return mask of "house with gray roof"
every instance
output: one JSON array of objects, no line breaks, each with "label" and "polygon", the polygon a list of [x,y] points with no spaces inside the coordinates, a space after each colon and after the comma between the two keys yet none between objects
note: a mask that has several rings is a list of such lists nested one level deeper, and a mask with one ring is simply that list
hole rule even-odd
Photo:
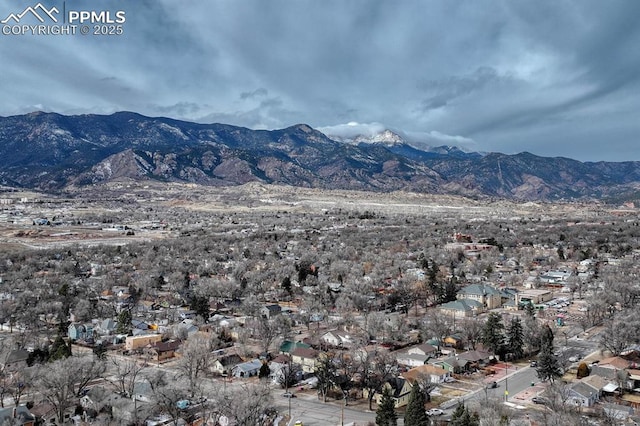
[{"label": "house with gray roof", "polygon": [[80,405],[84,408],[93,410],[96,412],[100,412],[105,406],[111,407],[116,400],[124,399],[128,399],[121,395],[119,395],[111,390],[99,385],[88,389],[85,395],[80,398]]},{"label": "house with gray roof", "polygon": [[89,323],[85,324],[75,323],[71,323],[68,327],[68,338],[71,340],[90,340],[94,338],[94,333],[93,324]]},{"label": "house with gray roof", "polygon": [[601,392],[595,387],[586,382],[580,381],[571,385],[569,392],[569,401],[573,402],[577,406],[588,407],[592,407],[600,398]]},{"label": "house with gray roof", "polygon": [[260,310],[260,314],[263,318],[270,319],[282,313],[282,309],[280,305],[274,304],[269,304],[271,305],[266,305],[261,308]]},{"label": "house with gray roof", "polygon": [[467,351],[459,354],[458,358],[462,360],[468,361],[473,364],[482,365],[489,364],[493,356],[490,352],[486,351],[478,350]]},{"label": "house with gray roof", "polygon": [[458,300],[449,302],[438,306],[438,310],[443,314],[455,318],[455,319],[475,316],[484,311],[485,307],[482,303],[475,300],[460,299]]},{"label": "house with gray roof", "polygon": [[405,352],[401,352],[396,355],[396,360],[398,364],[412,368],[418,366],[423,365],[429,360],[430,356],[428,355],[414,354]]},{"label": "house with gray roof", "polygon": [[257,376],[262,365],[262,361],[258,359],[253,360],[249,361],[238,364],[232,368],[232,376],[240,378],[246,378],[254,376]]},{"label": "house with gray roof", "polygon": [[321,340],[326,343],[332,346],[337,347],[350,347],[353,343],[353,336],[346,332],[342,330],[330,330],[325,333],[321,336]]},{"label": "house with gray roof", "polygon": [[416,354],[426,356],[435,356],[438,351],[437,347],[427,343],[422,343],[422,344],[411,347],[407,351],[407,353],[412,354]]},{"label": "house with gray roof", "polygon": [[98,329],[99,332],[105,335],[109,335],[115,332],[115,331],[117,327],[117,323],[114,319],[110,318],[107,318],[102,321],[99,326]]},{"label": "house with gray roof", "polygon": [[234,353],[226,354],[219,357],[214,361],[212,367],[211,365],[211,370],[215,373],[222,375],[223,374],[228,374],[233,368],[235,366],[242,363],[242,358],[238,355]]},{"label": "house with gray roof", "polygon": [[460,290],[457,295],[458,300],[470,300],[479,302],[488,310],[499,308],[502,303],[502,296],[500,291],[491,285],[484,283],[478,283],[476,284],[472,284],[465,287]]},{"label": "house with gray roof", "polygon": [[0,425],[14,425],[31,426],[35,425],[35,421],[36,419],[34,415],[30,413],[28,409],[24,406],[20,405],[21,406],[0,409]]},{"label": "house with gray roof", "polygon": [[26,367],[28,360],[29,356],[29,352],[23,349],[16,349],[10,351],[5,358],[2,363],[2,367],[7,371],[11,372]]},{"label": "house with gray roof", "polygon": [[439,359],[430,362],[434,365],[440,367],[451,373],[455,374],[459,374],[468,371],[472,371],[472,362],[468,360],[462,359],[455,356]]}]

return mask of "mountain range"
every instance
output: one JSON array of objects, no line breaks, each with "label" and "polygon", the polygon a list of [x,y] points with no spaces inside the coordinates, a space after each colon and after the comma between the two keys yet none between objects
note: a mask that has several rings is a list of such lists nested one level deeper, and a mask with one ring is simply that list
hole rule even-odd
[{"label": "mountain range", "polygon": [[520,200],[574,200],[596,199],[613,201],[638,200],[640,191],[640,162],[582,162],[566,158],[546,158],[527,153],[509,155],[498,153],[479,154],[445,146],[425,149],[416,148],[388,129],[377,135],[354,138],[348,141],[332,138],[304,124],[277,130],[255,130],[223,124],[200,124],[166,118],[152,118],[129,112],[121,112],[110,115],[86,115],[66,116],[53,113],[34,112],[30,114],[0,118],[0,185],[59,193],[70,187],[94,185],[120,179],[190,182],[205,185],[238,185],[253,181],[302,187],[363,190],[384,192],[399,190],[427,193],[453,194],[476,198],[495,197]]}]

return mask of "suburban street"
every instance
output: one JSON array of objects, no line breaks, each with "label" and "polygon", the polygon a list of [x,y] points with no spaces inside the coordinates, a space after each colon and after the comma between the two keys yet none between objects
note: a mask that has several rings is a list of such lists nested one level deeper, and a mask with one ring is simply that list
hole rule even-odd
[{"label": "suburban street", "polygon": [[[332,401],[325,403],[318,400],[315,394],[309,395],[305,395],[290,400],[291,404],[291,424],[298,420],[302,421],[305,426],[336,425],[341,425],[343,419],[345,424],[356,422],[359,425],[365,425],[369,422],[375,422],[375,412],[366,412],[353,410],[349,406],[343,407],[341,403],[337,401]],[[279,395],[275,396],[277,409],[282,414],[287,414],[289,407],[287,399]]]}]

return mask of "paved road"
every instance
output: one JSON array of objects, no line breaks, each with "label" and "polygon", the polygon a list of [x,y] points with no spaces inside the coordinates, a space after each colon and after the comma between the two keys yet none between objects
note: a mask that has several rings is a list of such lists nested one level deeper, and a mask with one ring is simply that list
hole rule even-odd
[{"label": "paved road", "polygon": [[520,404],[525,402],[522,398],[523,393],[532,389],[531,383],[534,382],[537,386],[534,387],[535,391],[539,390],[537,384],[539,383],[535,369],[528,366],[516,369],[515,366],[510,366],[505,375],[495,379],[498,386],[495,388],[480,388],[465,395],[463,397],[448,401],[444,407],[447,414],[451,414],[459,402],[465,402],[481,404],[488,399],[499,399],[513,403]]},{"label": "paved road", "polygon": [[[369,422],[375,422],[375,412],[365,412],[353,410],[348,406],[344,407],[340,402],[334,401],[324,403],[318,400],[316,395],[304,395],[300,397],[291,399],[291,412],[292,420],[291,424],[297,420],[302,420],[305,426],[320,426],[341,425],[344,413],[344,424],[348,424],[354,422],[360,425],[365,425]],[[280,396],[275,396],[277,409],[280,413],[284,414],[288,413],[289,408],[287,399]]]}]

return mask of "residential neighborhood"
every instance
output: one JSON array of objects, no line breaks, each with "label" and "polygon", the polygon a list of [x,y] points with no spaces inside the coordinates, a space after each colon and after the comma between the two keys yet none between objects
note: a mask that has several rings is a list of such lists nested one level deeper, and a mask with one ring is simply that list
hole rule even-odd
[{"label": "residential neighborhood", "polygon": [[[384,208],[361,219],[351,211],[336,210],[272,212],[256,225],[257,213],[201,213],[196,210],[171,211],[162,200],[139,221],[136,211],[118,213],[116,220],[135,235],[112,235],[91,226],[108,218],[95,207],[85,213],[51,199],[42,205],[3,204],[5,242],[42,244],[38,250],[16,248],[3,254],[0,272],[1,333],[0,372],[4,419],[24,424],[176,424],[249,424],[242,414],[254,411],[231,403],[258,404],[261,425],[293,421],[289,411],[303,404],[318,404],[319,410],[376,413],[387,393],[399,417],[408,409],[414,386],[422,393],[433,422],[449,420],[459,404],[482,415],[484,397],[509,418],[548,416],[614,416],[632,423],[640,406],[640,349],[635,328],[636,285],[630,277],[636,273],[640,248],[636,247],[637,211],[614,215],[602,209],[592,221],[583,210],[566,209],[553,217],[538,209],[525,218],[477,219],[489,211],[462,212],[455,218],[443,219],[444,211],[423,216]],[[7,219],[15,216],[52,217],[57,216],[51,225]],[[63,398],[48,391],[68,379],[69,394]],[[145,231],[145,221],[164,223],[162,230]],[[79,235],[90,235],[102,243],[85,245]],[[69,243],[55,235],[77,233]]]}]

